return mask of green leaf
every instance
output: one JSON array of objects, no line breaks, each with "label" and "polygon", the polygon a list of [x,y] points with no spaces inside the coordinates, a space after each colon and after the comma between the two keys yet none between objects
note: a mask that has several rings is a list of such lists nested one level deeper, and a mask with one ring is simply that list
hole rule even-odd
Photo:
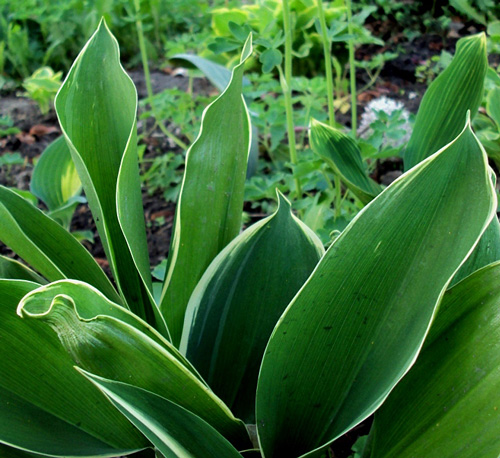
[{"label": "green leaf", "polygon": [[235,415],[249,423],[254,423],[255,407],[255,394],[259,369],[266,344],[276,323],[290,301],[309,276],[324,252],[321,242],[310,229],[293,216],[289,202],[279,193],[279,207],[276,213],[252,226],[231,242],[212,262],[195,289],[188,305],[180,349],[199,371],[212,389],[228,406]]},{"label": "green leaf", "polygon": [[426,92],[422,101],[417,115],[413,132],[404,155],[405,170],[408,170],[453,140],[460,132],[463,120],[469,109],[472,116],[476,115],[483,96],[484,79],[488,68],[486,49],[486,37],[484,33],[460,39],[457,43],[456,53],[450,65],[439,75]]},{"label": "green leaf", "polygon": [[451,287],[474,272],[487,265],[500,260],[500,224],[497,217],[495,216],[484,233],[473,251],[466,261],[455,275],[450,285]]},{"label": "green leaf", "polygon": [[16,308],[22,297],[39,286],[34,283],[18,280],[0,280],[0,322],[2,327],[0,351],[0,442],[28,451],[64,457],[116,456],[146,447],[148,442],[110,405],[102,394],[80,376],[73,368],[73,362],[54,334],[42,323],[32,320],[22,320],[16,314]]},{"label": "green leaf", "polygon": [[260,55],[259,60],[263,65],[262,69],[263,73],[267,73],[271,72],[274,68],[282,64],[283,57],[280,51],[276,49],[272,48],[271,49],[267,49]]},{"label": "green leaf", "polygon": [[28,315],[33,314],[46,313],[48,305],[58,296],[66,296],[72,298],[77,309],[78,316],[85,320],[89,320],[99,315],[104,315],[112,317],[133,327],[160,345],[204,383],[205,383],[189,361],[167,340],[156,330],[144,321],[123,307],[110,301],[100,291],[85,283],[73,280],[61,280],[47,285],[38,289],[31,294],[29,294],[23,299],[20,310]]},{"label": "green leaf", "polygon": [[476,22],[485,25],[487,24],[486,18],[475,9],[471,4],[470,0],[450,0],[450,4],[456,9],[471,18]]},{"label": "green leaf", "polygon": [[223,7],[219,8],[212,9],[212,28],[217,35],[224,36],[230,36],[231,32],[229,26],[229,22],[233,22],[237,24],[244,24],[248,22],[249,17],[249,13],[239,8],[230,8]]},{"label": "green leaf", "polygon": [[372,458],[408,458],[418,456],[429,458],[477,457],[486,458],[497,458],[500,450],[500,436],[497,431],[500,420],[500,307],[500,264],[496,263],[478,271],[446,292],[422,352],[413,368],[395,389],[375,416],[372,436]]},{"label": "green leaf", "polygon": [[69,233],[57,223],[17,194],[0,185],[0,219],[2,223],[2,229],[0,233],[0,240],[8,246],[49,281],[53,281],[66,278],[71,278],[83,281],[92,285],[104,293],[107,297],[116,302],[121,303],[121,300],[108,278],[86,249]]},{"label": "green leaf", "polygon": [[337,129],[329,126],[312,118],[310,137],[311,146],[314,152],[326,161],[326,162],[352,192],[360,199],[362,203],[367,204],[381,192],[382,188],[368,176],[362,160],[361,152],[358,146],[354,140]]},{"label": "green leaf", "polygon": [[28,267],[21,263],[11,258],[3,256],[0,256],[0,279],[16,279],[29,281],[40,284],[44,284],[47,283],[46,280]]},{"label": "green leaf", "polygon": [[156,323],[165,333],[151,294],[152,289],[138,168],[136,128],[137,94],[132,81],[120,65],[118,43],[102,20],[97,30],[87,43],[73,65],[55,100],[56,111],[73,160],[81,180],[101,238],[102,243],[119,289],[131,310],[151,323]]},{"label": "green leaf", "polygon": [[225,91],[205,110],[200,133],[197,139],[187,152],[185,173],[177,207],[172,241],[170,246],[164,290],[160,306],[168,325],[174,345],[178,345],[180,340],[185,310],[191,294],[206,268],[215,257],[239,232],[241,225],[245,177],[250,140],[248,112],[241,96],[243,67],[246,60],[252,53],[251,35],[245,45],[239,65],[234,68],[231,81]]},{"label": "green leaf", "polygon": [[[178,63],[188,67],[197,67],[206,77],[219,91],[223,92],[228,85],[231,79],[232,72],[225,67],[209,60],[195,55],[185,54],[176,54],[170,59],[174,64]],[[257,165],[259,150],[258,139],[259,141],[258,129],[254,124],[252,127],[251,144],[248,162],[247,178],[253,175],[257,169]],[[243,76],[242,81],[243,87],[251,84],[247,78]],[[247,104],[251,102],[250,97],[244,97]],[[236,49],[241,46],[238,45]]]},{"label": "green leaf", "polygon": [[54,211],[64,206],[72,199],[80,195],[82,188],[81,183],[72,160],[70,151],[66,144],[64,137],[59,137],[46,148],[40,157],[33,171],[30,187],[31,192],[46,204],[50,212]]},{"label": "green leaf", "polygon": [[241,458],[240,454],[229,442],[207,423],[189,411],[168,400],[146,390],[127,384],[101,378],[87,372],[80,371],[106,395],[116,408],[132,422],[153,444],[166,458]]},{"label": "green leaf", "polygon": [[31,192],[27,190],[22,190],[14,187],[10,187],[7,189],[9,189],[15,193],[23,198],[30,203],[35,206],[38,206],[38,198],[31,193]]},{"label": "green leaf", "polygon": [[96,375],[113,380],[129,383],[157,394],[186,408],[207,421],[226,437],[236,443],[245,441],[246,434],[244,425],[235,418],[229,410],[210,390],[207,386],[185,363],[166,340],[159,341],[159,336],[149,329],[137,325],[137,319],[130,313],[125,317],[126,311],[122,309],[122,316],[117,315],[119,307],[115,306],[112,315],[99,312],[108,305],[112,309],[112,304],[98,305],[104,298],[88,288],[56,291],[52,295],[49,287],[36,291],[25,297],[19,307],[19,312],[22,316],[47,325],[56,333],[65,349],[77,365]]},{"label": "green leaf", "polygon": [[[52,211],[48,212],[48,216],[60,223],[65,229],[69,231],[72,219],[77,206],[81,203],[86,203],[86,199],[82,196],[76,196],[68,201],[65,205]],[[73,235],[76,236],[73,231]]]},{"label": "green leaf", "polygon": [[485,154],[468,124],[454,141],[397,180],[364,208],[331,246],[309,279],[288,307],[271,336],[262,364],[257,393],[257,425],[260,443],[266,458],[286,456],[305,456],[331,442],[370,415],[377,409],[414,362],[430,325],[435,309],[451,278],[470,253],[496,211],[496,200]]},{"label": "green leaf", "polygon": [[496,87],[489,91],[486,102],[486,109],[488,114],[494,121],[496,125],[498,130],[500,131],[500,87]]},{"label": "green leaf", "polygon": [[[198,68],[217,89],[222,92],[228,85],[231,79],[232,72],[224,66],[205,58],[199,56],[188,54],[177,54],[168,59],[174,64],[181,64],[185,66],[187,62],[189,68],[194,67]],[[249,85],[250,82],[247,78],[243,77],[243,86]]]}]

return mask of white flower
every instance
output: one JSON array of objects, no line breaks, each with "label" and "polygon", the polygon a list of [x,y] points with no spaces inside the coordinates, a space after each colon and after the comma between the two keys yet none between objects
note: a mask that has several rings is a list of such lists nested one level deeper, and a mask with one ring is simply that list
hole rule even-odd
[{"label": "white flower", "polygon": [[411,135],[412,128],[409,120],[410,116],[410,112],[405,108],[403,103],[384,96],[371,100],[368,104],[367,104],[362,115],[358,131],[359,136],[364,139],[368,139],[374,134],[374,130],[371,125],[377,121],[381,121],[379,112],[383,112],[389,116],[395,112],[401,110],[399,117],[388,122],[389,127],[394,123],[396,129],[405,131],[404,135],[397,138],[391,138],[384,132],[381,146],[390,147],[397,147],[407,143]]}]

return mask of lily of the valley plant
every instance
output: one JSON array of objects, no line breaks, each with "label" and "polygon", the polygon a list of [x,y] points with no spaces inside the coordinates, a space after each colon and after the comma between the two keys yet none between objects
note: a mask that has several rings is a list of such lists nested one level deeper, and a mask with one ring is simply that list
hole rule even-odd
[{"label": "lily of the valley plant", "polygon": [[205,110],[199,136],[189,149],[161,297],[155,299],[146,242],[136,148],[137,95],[133,84],[120,65],[118,45],[103,22],[74,63],[54,102],[64,137],[89,202],[113,275],[113,284],[82,245],[67,230],[12,191],[0,186],[0,238],[34,269],[4,257],[0,264],[0,456],[11,458],[31,456],[74,457],[116,457],[153,447],[166,458],[235,458],[243,456],[286,458],[322,456],[329,445],[375,412],[375,420],[361,456],[367,458],[498,457],[500,450],[500,267],[500,237],[493,177],[483,148],[472,131],[467,113],[476,114],[481,99],[487,64],[485,36],[479,35],[460,40],[454,62],[432,85],[424,98],[405,156],[407,172],[385,190],[366,177],[356,143],[340,131],[313,121],[310,143],[366,206],[326,251],[315,234],[292,214],[290,203],[280,194],[278,211],[239,234],[250,136],[249,117],[241,94],[243,67],[253,48],[249,37],[226,90]]}]

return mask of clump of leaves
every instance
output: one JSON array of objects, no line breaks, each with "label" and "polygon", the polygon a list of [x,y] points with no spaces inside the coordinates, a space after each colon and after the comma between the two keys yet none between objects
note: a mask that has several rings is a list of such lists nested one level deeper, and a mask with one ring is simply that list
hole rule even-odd
[{"label": "clump of leaves", "polygon": [[28,97],[35,101],[39,105],[40,111],[44,114],[48,113],[52,105],[55,96],[61,85],[62,72],[55,73],[50,67],[43,67],[38,69],[29,77],[24,80],[23,85],[27,92]]},{"label": "clump of leaves", "polygon": [[[103,22],[76,61],[54,102],[64,135],[93,213],[114,277],[116,289],[87,251],[60,225],[8,189],[0,187],[1,238],[39,273],[6,258],[0,258],[0,324],[5,331],[0,342],[0,394],[4,403],[0,413],[0,452],[10,457],[24,457],[26,452],[46,456],[119,456],[152,447],[167,458],[313,457],[321,455],[332,442],[376,411],[375,425],[360,454],[364,458],[427,456],[431,457],[496,456],[500,447],[496,406],[500,391],[500,328],[499,324],[500,226],[495,214],[497,203],[486,154],[463,114],[478,111],[487,64],[484,35],[467,38],[459,48],[452,71],[444,72],[425,95],[405,156],[408,171],[384,191],[364,175],[355,142],[337,129],[315,121],[310,129],[313,148],[365,206],[325,252],[316,234],[292,213],[290,202],[280,193],[276,212],[240,233],[245,175],[250,144],[249,116],[241,95],[243,67],[252,52],[249,37],[225,91],[205,111],[199,136],[188,150],[161,299],[154,299],[144,226],[136,144],[137,96],[133,84],[120,66],[117,43]],[[250,430],[255,430],[259,441],[251,443]]]}]

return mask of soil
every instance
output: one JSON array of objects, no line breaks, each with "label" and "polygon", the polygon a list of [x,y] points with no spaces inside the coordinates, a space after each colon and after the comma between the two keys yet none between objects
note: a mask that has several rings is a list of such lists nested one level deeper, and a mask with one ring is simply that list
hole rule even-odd
[{"label": "soil", "polygon": [[[46,115],[41,115],[36,104],[18,94],[8,94],[1,97],[0,116],[9,116],[22,133],[0,138],[0,155],[9,152],[19,152],[25,160],[23,166],[14,166],[9,170],[4,167],[0,168],[0,184],[28,190],[34,160],[40,155],[47,145],[61,134],[54,111]],[[405,42],[402,36],[392,37],[388,42],[387,49],[399,49],[399,57],[386,63],[376,85],[358,96],[358,113],[362,112],[363,107],[372,99],[382,95],[402,101],[411,112],[416,113],[426,86],[415,81],[415,68],[421,61],[439,53],[443,49],[453,49],[456,41],[456,37],[445,39],[433,35],[421,37],[411,42]],[[161,195],[150,195],[143,189],[143,200],[151,265],[156,266],[167,256],[174,216],[175,204],[165,203]],[[95,243],[82,242],[109,274],[109,267],[90,211],[87,205],[80,205],[76,210],[71,226],[72,230],[92,230],[95,237]],[[167,88],[175,87],[187,90],[188,78],[181,72],[168,68],[161,71],[152,71],[152,85],[155,93]],[[332,447],[331,456],[337,458],[345,458],[351,455],[351,447],[359,436],[367,434],[371,423],[370,418],[334,443]],[[401,159],[394,159],[379,163],[372,177],[378,181],[387,185],[397,177],[402,169]],[[145,157],[153,157],[169,150],[177,151],[174,145],[158,131],[154,131],[150,138],[144,139],[147,146]],[[146,88],[142,70],[138,69],[129,72],[136,85],[140,99],[146,97]],[[205,79],[195,79],[194,92],[210,93],[214,90]],[[363,59],[381,50],[366,46],[357,51],[357,59]],[[15,256],[7,247],[0,243],[0,254]],[[340,121],[349,126],[350,120],[348,112]],[[360,74],[358,80],[359,87],[364,84],[364,76]],[[138,123],[139,130],[144,129],[143,125]]]}]

